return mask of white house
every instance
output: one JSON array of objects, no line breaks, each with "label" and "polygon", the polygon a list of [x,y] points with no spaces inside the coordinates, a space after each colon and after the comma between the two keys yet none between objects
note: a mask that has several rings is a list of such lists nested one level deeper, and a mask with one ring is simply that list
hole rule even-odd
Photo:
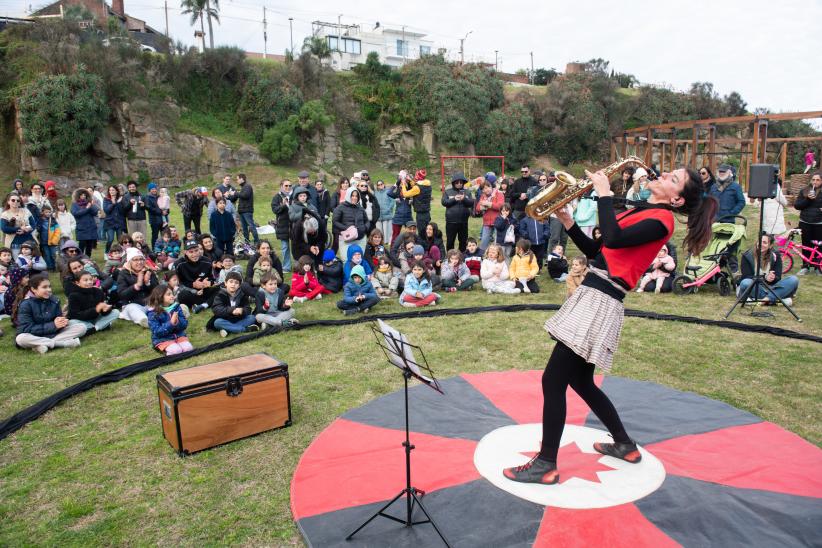
[{"label": "white house", "polygon": [[394,67],[400,67],[408,61],[414,60],[426,55],[444,53],[444,50],[434,50],[432,41],[424,39],[427,34],[407,28],[384,27],[377,24],[373,30],[365,31],[358,25],[345,25],[316,21],[312,23],[314,36],[324,38],[332,51],[330,63],[335,70],[349,70],[354,66],[365,63],[368,54],[373,51],[378,53],[381,62]]}]

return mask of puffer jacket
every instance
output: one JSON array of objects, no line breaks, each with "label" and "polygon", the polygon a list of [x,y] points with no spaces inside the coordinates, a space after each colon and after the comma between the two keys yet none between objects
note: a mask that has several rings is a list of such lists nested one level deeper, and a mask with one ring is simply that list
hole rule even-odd
[{"label": "puffer jacket", "polygon": [[152,272],[149,284],[145,284],[138,290],[134,287],[137,281],[137,276],[127,269],[124,268],[120,270],[117,281],[117,290],[120,300],[120,304],[124,306],[131,303],[139,304],[144,306],[147,304],[149,295],[158,284],[156,275]]},{"label": "puffer jacket", "polygon": [[20,304],[17,314],[17,326],[16,330],[17,334],[22,334],[26,333],[43,337],[52,337],[58,333],[58,330],[54,323],[54,319],[62,314],[59,299],[53,295],[47,299],[32,297],[27,298]]},{"label": "puffer jacket", "polygon": [[249,182],[245,182],[240,185],[240,189],[238,193],[237,212],[241,214],[244,213],[253,213],[254,211],[253,188]]},{"label": "puffer jacket", "polygon": [[71,212],[76,221],[76,227],[75,231],[77,240],[81,241],[86,240],[97,240],[98,236],[96,221],[99,209],[92,200],[90,207],[73,202],[71,206]]},{"label": "puffer jacket", "polygon": [[804,188],[799,193],[795,201],[794,206],[800,213],[800,221],[810,224],[822,224],[822,188],[817,189],[815,198],[812,199],[808,198],[808,188]]},{"label": "puffer jacket", "polygon": [[277,239],[287,241],[289,238],[290,228],[289,207],[294,193],[286,194],[279,192],[273,196],[271,203],[271,210],[277,217],[275,230]]},{"label": "puffer jacket", "polygon": [[181,337],[186,337],[185,331],[188,325],[186,317],[178,307],[178,322],[176,325],[171,323],[171,315],[165,311],[158,313],[152,310],[147,313],[150,330],[152,346],[156,346],[161,343],[175,340]]},{"label": "puffer jacket", "polygon": [[356,190],[352,186],[346,193],[345,201],[338,206],[334,211],[332,219],[333,234],[339,234],[351,226],[355,226],[357,230],[357,239],[363,239],[367,234],[367,222],[364,209],[357,204],[351,203],[351,195]]},{"label": "puffer jacket", "polygon": [[126,229],[126,223],[125,214],[123,210],[124,205],[123,204],[122,197],[119,202],[114,202],[109,198],[105,198],[103,204],[103,209],[106,215],[103,222],[104,228],[125,231]]},{"label": "puffer jacket", "polygon": [[432,192],[431,180],[425,179],[416,181],[416,184],[419,189],[419,194],[413,197],[412,202],[414,211],[418,213],[421,212],[427,212],[431,210]]},{"label": "puffer jacket", "polygon": [[389,195],[389,189],[385,188],[384,189],[375,191],[375,196],[380,208],[379,221],[392,220],[394,216],[395,204],[395,199]]},{"label": "puffer jacket", "polygon": [[396,205],[394,215],[392,219],[393,224],[404,226],[406,222],[412,220],[412,216],[411,197],[406,197],[407,191],[403,189],[401,184],[398,181],[397,184],[388,191],[388,196],[395,200]]},{"label": "puffer jacket", "polygon": [[[467,223],[474,205],[474,200],[470,191],[466,190],[457,190],[453,183],[451,187],[446,190],[442,197],[441,202],[446,209],[446,213],[445,217],[446,223]],[[460,193],[464,193],[464,198],[460,201],[456,200],[455,196]]]}]

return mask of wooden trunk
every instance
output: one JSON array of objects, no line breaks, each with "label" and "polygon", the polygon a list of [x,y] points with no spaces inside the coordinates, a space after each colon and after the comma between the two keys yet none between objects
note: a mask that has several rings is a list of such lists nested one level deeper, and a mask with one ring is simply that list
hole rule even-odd
[{"label": "wooden trunk", "polygon": [[157,375],[159,401],[164,437],[181,456],[262,432],[291,425],[290,389],[287,365],[266,354],[262,353]]}]

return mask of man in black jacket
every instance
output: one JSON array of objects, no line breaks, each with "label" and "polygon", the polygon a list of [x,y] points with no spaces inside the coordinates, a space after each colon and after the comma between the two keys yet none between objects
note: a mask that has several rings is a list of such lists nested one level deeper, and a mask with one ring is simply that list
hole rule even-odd
[{"label": "man in black jacket", "polygon": [[249,241],[249,228],[253,236],[253,241],[255,245],[259,242],[259,237],[253,215],[254,210],[253,195],[253,187],[248,182],[245,174],[241,173],[237,175],[237,182],[240,186],[238,197],[237,210],[240,217],[244,237],[247,242]]},{"label": "man in black jacket", "polygon": [[155,182],[148,183],[148,194],[145,201],[148,212],[149,222],[151,233],[150,246],[152,250],[163,226],[163,216],[168,214],[168,210],[161,209],[158,205],[158,188]]},{"label": "man in black jacket", "polygon": [[462,172],[455,172],[451,179],[451,188],[447,189],[442,197],[441,202],[446,209],[446,250],[452,250],[457,237],[459,237],[459,250],[464,253],[467,245],[468,231],[468,221],[474,205],[474,200],[470,192],[465,190],[464,186],[467,181]]},{"label": "man in black jacket", "polygon": [[529,199],[528,192],[531,187],[539,184],[530,174],[530,169],[528,165],[523,165],[521,169],[521,177],[516,180],[509,190],[508,195],[508,200],[512,207],[512,217],[518,221],[525,215],[525,207]]},{"label": "man in black jacket", "polygon": [[211,262],[202,258],[199,243],[193,240],[185,242],[185,259],[177,265],[176,270],[181,288],[178,298],[179,302],[192,308],[192,312],[197,313],[209,306],[219,289],[215,284]]},{"label": "man in black jacket", "polygon": [[314,188],[317,194],[317,210],[323,221],[327,226],[327,220],[332,211],[331,205],[332,199],[331,195],[328,190],[324,188],[324,182],[321,180],[317,180],[314,184]]},{"label": "man in black jacket", "polygon": [[298,173],[298,186],[303,186],[308,189],[309,197],[309,202],[319,211],[318,196],[316,190],[312,185],[310,181],[310,173],[304,170]]},{"label": "man in black jacket", "polygon": [[139,232],[145,235],[147,231],[146,214],[147,210],[144,197],[137,191],[137,183],[134,181],[128,181],[127,186],[128,191],[123,199],[123,205],[126,215],[128,233],[132,234],[135,232]]},{"label": "man in black jacket", "polygon": [[284,272],[291,272],[291,255],[289,247],[289,243],[291,227],[289,217],[289,208],[292,198],[292,182],[287,179],[280,182],[280,191],[272,197],[271,206],[272,212],[277,216],[276,227],[276,238],[280,240],[281,250],[281,255],[283,258],[283,268]]}]

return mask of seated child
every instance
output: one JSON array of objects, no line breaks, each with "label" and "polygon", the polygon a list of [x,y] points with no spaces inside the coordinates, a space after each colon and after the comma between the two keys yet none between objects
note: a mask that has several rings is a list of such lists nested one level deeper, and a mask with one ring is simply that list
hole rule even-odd
[{"label": "seated child", "polygon": [[242,289],[242,275],[237,272],[229,272],[225,278],[224,287],[215,295],[212,306],[213,318],[208,322],[207,327],[219,330],[221,337],[225,337],[230,333],[237,333],[257,331],[259,329],[252,311],[250,302],[251,296]]},{"label": "seated child", "polygon": [[53,348],[72,348],[80,346],[80,339],[86,332],[87,328],[81,324],[69,325],[69,319],[62,315],[59,299],[53,296],[50,281],[46,274],[31,276],[28,285],[29,297],[15,301],[15,309],[12,315],[17,328],[15,342],[18,347],[33,349],[36,353],[44,354]]},{"label": "seated child", "polygon": [[[222,267],[217,278],[217,285],[224,285],[225,280],[228,273],[233,272],[240,274],[242,276],[243,269],[241,265],[235,264],[235,260],[234,256],[230,254],[227,254],[222,256]],[[271,265],[270,260],[269,259],[269,270]]]},{"label": "seated child", "polygon": [[578,255],[572,261],[570,271],[566,279],[567,295],[569,298],[581,284],[588,272],[587,264],[588,266],[587,258],[583,255]]},{"label": "seated child", "polygon": [[325,288],[318,280],[313,270],[313,259],[307,255],[303,255],[297,262],[291,282],[291,289],[288,296],[293,297],[295,302],[304,302],[308,300],[321,299],[323,294],[331,294],[331,291]]},{"label": "seated child", "polygon": [[567,259],[564,254],[564,247],[561,245],[556,245],[548,256],[547,268],[548,268],[549,275],[554,281],[559,283],[565,281],[568,273],[568,264]]},{"label": "seated child", "polygon": [[479,281],[481,268],[482,256],[476,239],[472,237],[467,238],[466,252],[464,256],[464,261],[472,276],[475,276],[477,281]]},{"label": "seated child", "polygon": [[430,275],[425,266],[421,261],[417,261],[412,264],[411,276],[407,276],[403,291],[400,297],[400,302],[403,306],[412,307],[419,307],[436,304],[440,297],[437,293],[433,292],[433,286],[431,282]]},{"label": "seated child", "polygon": [[498,244],[489,244],[481,265],[481,273],[482,287],[489,293],[517,294],[521,292],[509,278],[509,274],[502,247]]},{"label": "seated child", "polygon": [[365,260],[362,248],[359,245],[355,244],[347,247],[347,260],[344,265],[343,272],[343,282],[346,283],[349,281],[350,274],[354,266],[359,265],[363,266],[365,274],[370,279],[373,272],[372,266]]},{"label": "seated child", "polygon": [[181,305],[176,302],[172,289],[167,284],[159,284],[152,292],[148,301],[148,321],[151,332],[151,340],[154,348],[168,356],[174,355],[193,350],[193,346],[188,339],[185,331],[188,325],[186,315],[182,312]]},{"label": "seated child", "polygon": [[524,293],[539,293],[539,287],[535,279],[539,271],[539,264],[535,254],[531,250],[530,241],[526,239],[520,239],[516,244],[516,254],[512,259],[509,268],[509,276],[515,283],[515,287],[519,289]]},{"label": "seated child", "polygon": [[9,316],[3,314],[5,307],[5,298],[11,284],[11,281],[9,275],[9,270],[7,265],[0,263],[0,319],[3,319]]},{"label": "seated child", "polygon": [[[179,294],[183,291],[192,291],[192,290],[181,285],[179,279],[179,275],[174,271],[168,271],[164,277],[164,282],[171,290],[176,302],[179,302]],[[180,304],[180,309],[187,320],[190,315],[190,310],[188,306],[184,304]]]},{"label": "seated child", "polygon": [[669,277],[671,273],[675,270],[675,262],[672,256],[668,255],[668,249],[667,245],[663,245],[658,254],[651,264],[651,271],[644,274],[640,281],[639,286],[636,291],[642,293],[651,282],[655,282],[654,293],[661,293],[664,280]]},{"label": "seated child", "polygon": [[27,241],[22,243],[20,251],[17,260],[17,267],[25,269],[29,271],[31,275],[35,275],[47,270],[47,266],[45,261],[40,255],[36,255],[34,252],[36,245],[33,241]]},{"label": "seated child", "polygon": [[103,269],[108,276],[116,279],[119,274],[119,271],[123,264],[122,257],[123,259],[123,249],[121,245],[116,243],[112,244],[106,258]]},{"label": "seated child", "polygon": [[256,295],[256,304],[254,312],[256,322],[265,329],[271,326],[279,326],[288,327],[297,322],[294,318],[295,313],[292,307],[293,299],[287,295],[279,285],[277,274],[269,271],[261,279],[261,285]]},{"label": "seated child", "polygon": [[318,265],[318,281],[327,289],[333,293],[337,293],[341,291],[343,287],[343,265],[336,256],[333,250],[328,249],[323,252],[322,264]]},{"label": "seated child", "polygon": [[441,285],[440,277],[437,273],[435,264],[432,258],[426,256],[425,250],[422,245],[416,244],[413,249],[413,261],[419,262],[423,264],[429,276],[433,288],[439,288]]},{"label": "seated child", "polygon": [[400,286],[403,286],[405,278],[411,275],[411,264],[415,261],[414,256],[414,250],[417,245],[415,237],[408,237],[403,245],[398,257],[400,264]]},{"label": "seated child", "polygon": [[[160,237],[156,240],[153,251],[155,255],[155,263],[163,269],[168,269],[174,262],[177,257],[172,257],[170,253],[171,249],[171,234],[169,229],[163,229]],[[179,256],[179,246],[176,250]]]},{"label": "seated child", "polygon": [[378,262],[372,280],[372,282],[378,295],[382,300],[393,296],[397,296],[397,292],[399,285],[399,272],[394,267],[386,254],[381,254],[378,258]]},{"label": "seated child", "polygon": [[113,322],[119,318],[119,310],[113,309],[113,305],[106,302],[106,296],[102,289],[95,286],[95,279],[92,273],[82,269],[75,277],[76,289],[68,295],[68,311],[67,315],[70,324],[81,323],[87,328],[87,333],[97,332],[109,328]]},{"label": "seated child", "polygon": [[344,285],[344,295],[342,299],[337,302],[337,307],[346,315],[351,315],[360,312],[367,312],[380,301],[373,286],[366,276],[365,270],[362,265],[355,265],[351,270],[349,281]]},{"label": "seated child", "polygon": [[446,261],[442,264],[441,273],[442,287],[449,292],[455,292],[458,290],[470,290],[475,283],[479,281],[479,276],[472,275],[468,267],[462,259],[462,255],[458,250],[454,249],[449,251],[446,256]]}]

